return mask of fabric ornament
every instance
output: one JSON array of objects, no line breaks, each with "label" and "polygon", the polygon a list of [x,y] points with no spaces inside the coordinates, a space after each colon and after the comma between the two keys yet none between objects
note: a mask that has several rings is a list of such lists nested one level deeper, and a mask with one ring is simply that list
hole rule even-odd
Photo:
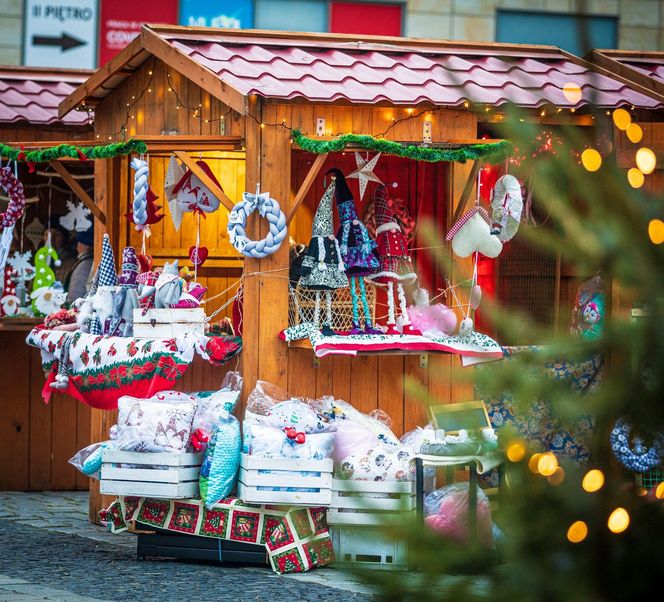
[{"label": "fabric ornament", "polygon": [[[34,261],[35,269],[35,275],[31,295],[33,312],[38,316],[44,316],[54,312],[48,311],[43,314],[37,306],[48,308],[52,307],[51,299],[53,295],[44,298],[43,294],[38,292],[41,289],[49,289],[49,292],[58,293],[57,289],[50,290],[56,284],[55,273],[50,266],[51,259],[57,268],[61,263],[55,250],[49,246],[44,246],[36,252]],[[60,292],[63,288],[60,284]]]},{"label": "fabric ornament", "polygon": [[91,210],[82,203],[70,201],[66,201],[67,213],[59,218],[60,225],[67,230],[79,232],[85,232],[93,227],[93,223],[90,218],[91,214]]},{"label": "fabric ornament", "polygon": [[481,302],[482,297],[482,293],[480,285],[475,281],[471,287],[469,301],[470,307],[474,310],[478,309]]},{"label": "fabric ornament", "polygon": [[58,311],[64,304],[67,298],[67,294],[64,290],[60,282],[55,282],[50,285],[41,287],[33,290],[31,294],[32,305],[33,311],[36,316],[48,316]]},{"label": "fabric ornament", "polygon": [[203,246],[199,247],[193,246],[189,248],[189,257],[196,270],[203,265],[207,258],[209,253],[208,248]]},{"label": "fabric ornament", "polygon": [[520,224],[523,207],[523,202],[521,186],[517,179],[513,176],[507,174],[502,176],[497,180],[491,193],[491,202],[493,223],[491,230],[491,234],[496,235],[503,243],[514,237]]},{"label": "fabric ornament", "polygon": [[118,281],[119,285],[113,297],[113,311],[108,328],[103,329],[109,336],[118,336],[129,337],[133,336],[133,310],[139,307],[137,288],[137,280],[139,267],[135,249],[131,247],[124,247],[122,255],[122,261],[121,274]]},{"label": "fabric ornament", "polygon": [[[244,191],[242,201],[234,206],[229,215],[227,228],[230,242],[239,252],[246,256],[260,259],[269,256],[278,250],[286,236],[287,232],[286,216],[275,199],[270,198],[269,193],[262,193],[252,194]],[[257,209],[260,215],[268,221],[269,231],[265,238],[257,241],[250,240],[246,235],[247,217]]]},{"label": "fabric ornament", "polygon": [[664,460],[664,434],[660,433],[654,440],[652,447],[646,448],[641,439],[635,437],[633,447],[630,447],[630,442],[631,428],[625,417],[621,417],[616,422],[610,434],[610,442],[613,453],[617,460],[626,468],[634,472],[643,473],[655,469],[661,465]]},{"label": "fabric ornament", "polygon": [[353,178],[358,179],[360,196],[359,194],[360,201],[362,201],[368,182],[372,181],[382,185],[381,181],[373,172],[382,153],[379,153],[369,160],[364,159],[360,152],[355,152],[355,157],[357,168],[355,171],[348,175],[348,179]]},{"label": "fabric ornament", "polygon": [[[170,210],[175,229],[179,230],[183,214],[187,212],[198,213],[204,217],[206,213],[214,212],[219,208],[220,202],[201,180],[188,169],[183,171],[173,156],[169,165],[165,185],[165,189]],[[220,185],[210,168],[202,159],[195,162],[203,172],[221,189]]]},{"label": "fabric ornament", "polygon": [[[19,299],[19,306],[27,305],[28,290],[27,283],[34,278],[36,272],[34,267],[31,263],[32,254],[29,250],[22,253],[16,250],[10,257],[6,259],[6,264],[13,269],[15,282],[14,293]],[[4,239],[6,233],[10,233],[10,240],[13,233],[13,228],[9,228],[4,230],[0,238]],[[1,260],[3,253],[0,251],[0,266],[3,262]]]},{"label": "fabric ornament", "polygon": [[34,248],[37,248],[43,239],[43,234],[45,229],[43,224],[36,215],[31,222],[25,226],[24,231],[25,236],[32,242]]},{"label": "fabric ornament", "polygon": [[0,215],[0,225],[4,228],[9,228],[15,225],[18,220],[22,217],[25,207],[25,199],[24,188],[22,184],[15,175],[11,168],[8,166],[0,169],[0,187],[6,192],[9,199],[7,210]]},{"label": "fabric ornament", "polygon": [[139,230],[146,224],[147,217],[147,195],[149,188],[148,180],[149,172],[148,162],[135,156],[130,163],[131,168],[135,170],[134,179],[134,195],[132,207],[133,211],[132,217],[134,222]]},{"label": "fabric ornament", "polygon": [[423,333],[424,336],[431,337],[446,335],[453,335],[456,330],[457,324],[457,317],[454,311],[445,305],[440,303],[430,305],[429,294],[426,289],[417,289],[414,295],[416,301],[415,305],[408,306],[408,316],[413,327]]},{"label": "fabric ornament", "polygon": [[458,256],[463,258],[471,256],[474,252],[478,252],[490,258],[496,258],[502,250],[502,243],[497,236],[491,234],[491,222],[484,207],[476,206],[464,214],[449,231],[446,237],[446,241],[452,241],[453,252]]}]

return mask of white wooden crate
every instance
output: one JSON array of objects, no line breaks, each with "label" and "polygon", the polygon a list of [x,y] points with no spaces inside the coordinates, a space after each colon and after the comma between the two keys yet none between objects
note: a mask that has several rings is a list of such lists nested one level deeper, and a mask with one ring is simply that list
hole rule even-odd
[{"label": "white wooden crate", "polygon": [[330,505],[333,464],[332,459],[312,460],[285,458],[267,458],[242,454],[238,482],[238,497],[245,502],[268,504],[283,504],[309,506],[325,506]]},{"label": "white wooden crate", "polygon": [[134,338],[175,338],[190,333],[204,334],[206,319],[205,311],[201,308],[180,309],[170,308],[155,308],[147,310],[145,314],[143,309],[137,308],[133,312],[134,326],[133,334]]},{"label": "white wooden crate", "polygon": [[335,565],[342,568],[390,570],[409,570],[408,547],[406,541],[393,540],[385,536],[380,527],[344,526],[332,526],[329,530],[335,556]]},{"label": "white wooden crate", "polygon": [[415,511],[415,481],[409,481],[400,482],[394,481],[362,481],[354,480],[332,479],[332,499],[327,514],[327,523],[333,525],[378,525],[387,520],[400,517]]},{"label": "white wooden crate", "polygon": [[100,493],[105,494],[176,499],[198,497],[199,493],[199,473],[204,454],[184,453],[145,453],[107,450],[102,453],[102,463],[100,479]]}]

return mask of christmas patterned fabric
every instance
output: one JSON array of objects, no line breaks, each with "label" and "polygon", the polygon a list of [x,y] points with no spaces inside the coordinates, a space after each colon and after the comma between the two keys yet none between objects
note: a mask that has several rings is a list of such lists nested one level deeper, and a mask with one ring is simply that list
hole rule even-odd
[{"label": "christmas patterned fabric", "polygon": [[193,499],[180,501],[130,497],[119,497],[107,509],[100,511],[100,520],[113,534],[125,531],[130,523],[137,521],[153,527],[190,535],[254,544],[265,545],[273,568],[277,573],[303,572],[315,567],[329,565],[333,560],[333,552],[325,517],[325,510],[321,508],[298,508],[286,512],[270,506],[246,504],[237,498],[231,496],[206,509],[201,500]]},{"label": "christmas patterned fabric", "polygon": [[348,287],[348,280],[337,240],[334,235],[333,230],[332,199],[334,192],[334,182],[326,190],[321,199],[314,218],[312,228],[312,237],[302,262],[300,286],[311,289],[322,290],[332,290]]},{"label": "christmas patterned fabric", "polygon": [[374,193],[374,208],[376,219],[376,231],[378,251],[380,258],[380,270],[367,279],[383,284],[393,281],[407,282],[416,280],[417,276],[414,271],[408,247],[407,239],[396,220],[390,207],[385,186],[381,184]]},{"label": "christmas patterned fabric", "polygon": [[196,352],[209,360],[206,350],[208,339],[201,335],[188,334],[178,339],[136,339],[123,337],[108,337],[83,333],[79,331],[73,333],[37,328],[31,331],[26,340],[28,344],[40,349],[42,353],[42,365],[48,377],[41,394],[47,404],[55,388],[94,408],[101,409],[116,409],[118,399],[124,395],[147,398],[158,392],[171,389],[175,383],[186,371]]}]

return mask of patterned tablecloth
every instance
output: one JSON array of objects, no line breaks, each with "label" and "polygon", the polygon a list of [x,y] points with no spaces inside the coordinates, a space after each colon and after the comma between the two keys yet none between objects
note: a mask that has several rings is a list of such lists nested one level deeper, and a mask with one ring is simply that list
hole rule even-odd
[{"label": "patterned tablecloth", "polygon": [[126,530],[129,523],[136,521],[162,529],[185,534],[253,544],[265,545],[273,570],[278,573],[303,572],[315,567],[328,565],[335,559],[327,526],[325,508],[292,508],[247,504],[235,497],[224,499],[208,510],[199,499],[172,500],[131,497],[119,497],[107,509],[100,512],[100,520],[111,532],[116,533]]}]

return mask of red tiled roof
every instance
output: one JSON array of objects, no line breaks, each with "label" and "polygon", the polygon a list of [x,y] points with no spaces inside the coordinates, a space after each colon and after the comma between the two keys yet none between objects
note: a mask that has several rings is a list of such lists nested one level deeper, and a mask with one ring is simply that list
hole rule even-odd
[{"label": "red tiled roof", "polygon": [[82,83],[88,78],[91,72],[85,71],[35,69],[24,67],[0,67],[0,123],[12,123],[25,122],[38,125],[64,124],[69,125],[86,125],[88,121],[87,113],[74,111],[62,118],[58,118],[58,104],[68,96]]},{"label": "red tiled roof", "polygon": [[[590,65],[553,47],[511,46],[502,51],[498,44],[483,50],[479,44],[475,50],[469,45],[441,42],[439,47],[417,47],[414,41],[395,39],[393,45],[388,43],[300,40],[276,37],[271,39],[268,33],[253,37],[251,32],[230,35],[223,31],[189,34],[184,30],[177,31],[155,28],[154,32],[180,52],[219,76],[221,80],[245,95],[255,94],[274,99],[303,99],[314,102],[346,101],[359,104],[370,104],[383,101],[394,105],[413,105],[424,102],[436,105],[458,106],[466,102],[496,106],[510,102],[529,109],[551,104],[560,107],[578,107],[589,104],[607,108],[628,105],[646,108],[658,108],[664,106],[660,101],[638,91],[620,79],[594,72]],[[572,103],[564,97],[562,87],[570,83],[578,85],[584,94],[578,103]]]},{"label": "red tiled roof", "polygon": [[588,55],[588,59],[608,71],[616,74],[628,81],[652,91],[660,96],[664,95],[664,51],[634,51],[609,49],[611,50],[594,50]]}]

